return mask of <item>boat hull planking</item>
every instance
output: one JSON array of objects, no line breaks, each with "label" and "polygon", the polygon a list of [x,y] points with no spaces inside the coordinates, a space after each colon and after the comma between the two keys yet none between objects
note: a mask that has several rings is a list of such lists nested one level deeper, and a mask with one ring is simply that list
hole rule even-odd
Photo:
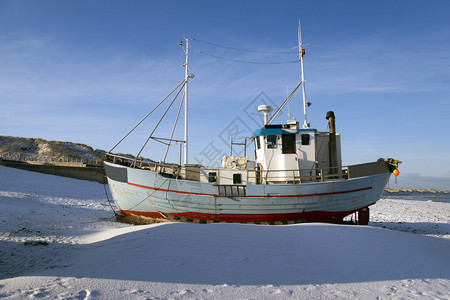
[{"label": "boat hull planking", "polygon": [[219,196],[218,186],[210,183],[179,179],[167,178],[156,172],[105,162],[107,176],[112,195],[122,215],[131,216],[137,216],[165,220],[195,221],[204,223],[215,222],[266,223],[280,222],[285,223],[316,222],[325,222],[340,223],[344,217],[373,204],[379,199],[390,176],[389,172],[350,179],[321,182],[294,184],[246,184],[246,196],[237,196],[229,197]]}]

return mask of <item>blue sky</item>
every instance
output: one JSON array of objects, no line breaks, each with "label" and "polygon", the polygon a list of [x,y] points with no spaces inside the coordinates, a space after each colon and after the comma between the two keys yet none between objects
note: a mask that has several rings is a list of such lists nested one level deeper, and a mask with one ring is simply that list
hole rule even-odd
[{"label": "blue sky", "polygon": [[[448,129],[450,125],[450,1],[152,1],[26,1],[0,0],[0,135],[31,137],[84,143],[96,148],[108,150],[157,103],[184,78],[184,54],[179,45],[183,35],[193,37],[189,68],[196,77],[190,81],[190,163],[209,163],[229,150],[228,141],[230,136],[247,137],[262,124],[254,113],[256,105],[266,103],[280,104],[286,96],[300,81],[300,63],[272,64],[238,63],[205,55],[198,51],[226,58],[251,62],[283,62],[296,60],[297,28],[299,18],[302,23],[303,41],[306,45],[305,67],[307,100],[313,103],[308,110],[308,122],[318,130],[327,130],[326,111],[333,110],[336,115],[336,126],[342,137],[343,163],[348,164],[374,161],[380,157],[393,157],[403,161],[397,186],[391,181],[390,187],[402,187],[450,189],[450,144]],[[151,120],[116,149],[136,155],[151,130]],[[238,51],[199,42],[205,41],[230,47],[266,51],[295,52],[291,54],[268,54]],[[289,107],[290,113],[302,121],[301,93],[297,93]],[[142,155],[159,160],[163,152],[151,146]],[[171,123],[163,125],[161,135],[171,130]],[[286,110],[276,121],[284,122],[288,116]],[[171,158],[177,161],[178,154],[171,152]],[[180,129],[175,135],[182,138]]]}]

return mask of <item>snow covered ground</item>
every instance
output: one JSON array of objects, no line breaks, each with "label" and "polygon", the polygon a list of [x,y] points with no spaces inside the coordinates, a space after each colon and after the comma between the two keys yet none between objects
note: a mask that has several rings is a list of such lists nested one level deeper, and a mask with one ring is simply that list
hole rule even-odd
[{"label": "snow covered ground", "polygon": [[113,214],[106,200],[104,186],[98,183],[24,171],[0,166],[0,298],[15,299],[51,298],[56,299],[330,299],[450,299],[450,203],[432,201],[424,196],[381,199],[371,210],[371,221],[368,226],[309,224],[274,226],[234,224],[212,224],[208,225],[173,223],[136,226],[115,222]]}]

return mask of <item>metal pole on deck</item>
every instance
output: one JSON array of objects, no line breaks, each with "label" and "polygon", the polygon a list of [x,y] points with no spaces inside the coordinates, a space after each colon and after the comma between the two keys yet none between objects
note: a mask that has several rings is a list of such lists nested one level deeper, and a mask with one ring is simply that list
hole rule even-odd
[{"label": "metal pole on deck", "polygon": [[188,63],[189,43],[189,39],[188,39],[183,36],[184,40],[185,38],[186,44],[184,48],[183,43],[184,42],[180,42],[180,46],[184,49],[186,57],[185,62],[184,61],[183,65],[185,68],[185,77],[184,98],[185,103],[184,107],[185,121],[184,153],[184,164],[188,164],[188,79],[192,79],[195,77],[194,74],[189,74],[188,69]]},{"label": "metal pole on deck", "polygon": [[186,81],[184,91],[184,96],[185,104],[184,108],[185,120],[185,130],[184,137],[185,141],[184,146],[184,164],[186,165],[188,162],[188,56],[189,44],[189,40],[185,38],[186,44],[185,51],[186,59],[184,64],[185,70],[185,79]]},{"label": "metal pole on deck", "polygon": [[303,57],[305,53],[305,52],[302,46],[301,28],[301,24],[299,19],[298,35],[299,51],[299,59],[301,63],[301,75],[302,85],[303,103],[304,117],[304,121],[303,128],[305,129],[309,128],[309,124],[307,122],[307,113],[306,108],[307,106],[306,99],[305,83],[304,68]]}]

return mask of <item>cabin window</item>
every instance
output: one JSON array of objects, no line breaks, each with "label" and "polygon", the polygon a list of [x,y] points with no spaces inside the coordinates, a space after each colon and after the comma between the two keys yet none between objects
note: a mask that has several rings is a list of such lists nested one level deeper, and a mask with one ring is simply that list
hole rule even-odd
[{"label": "cabin window", "polygon": [[296,142],[295,135],[293,134],[283,134],[282,137],[282,153],[285,154],[289,154],[296,153]]},{"label": "cabin window", "polygon": [[209,172],[208,175],[208,182],[217,182],[217,172]]},{"label": "cabin window", "polygon": [[310,145],[310,135],[308,134],[303,134],[302,133],[301,138],[302,145]]},{"label": "cabin window", "polygon": [[273,149],[277,148],[277,136],[275,135],[267,135],[267,148],[269,149]]},{"label": "cabin window", "polygon": [[241,184],[242,182],[242,178],[240,173],[236,174],[233,174],[233,184]]},{"label": "cabin window", "polygon": [[260,137],[258,135],[255,139],[256,144],[256,148],[258,149],[262,148],[261,147]]}]

